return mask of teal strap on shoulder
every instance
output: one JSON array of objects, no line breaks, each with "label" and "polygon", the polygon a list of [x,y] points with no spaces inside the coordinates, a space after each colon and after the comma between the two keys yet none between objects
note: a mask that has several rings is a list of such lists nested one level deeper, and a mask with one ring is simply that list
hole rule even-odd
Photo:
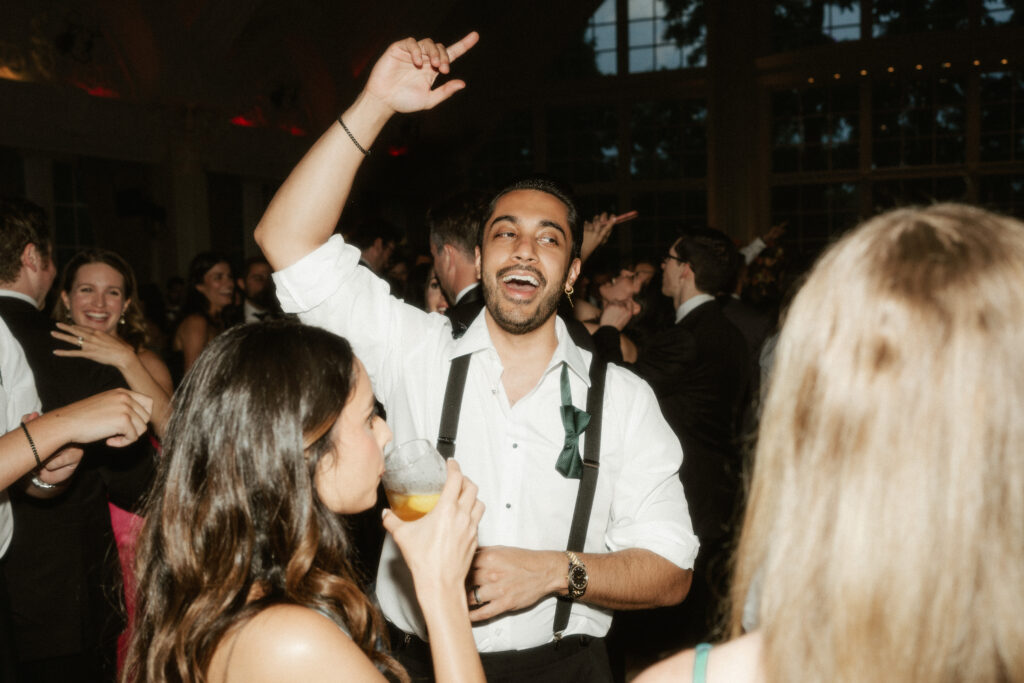
[{"label": "teal strap on shoulder", "polygon": [[706,677],[707,659],[712,646],[707,643],[697,644],[694,664],[693,679],[693,683],[705,683]]}]

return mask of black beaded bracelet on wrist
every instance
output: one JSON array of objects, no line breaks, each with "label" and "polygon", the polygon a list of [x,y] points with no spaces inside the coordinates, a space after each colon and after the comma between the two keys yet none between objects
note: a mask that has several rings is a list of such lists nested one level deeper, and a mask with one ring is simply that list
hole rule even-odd
[{"label": "black beaded bracelet on wrist", "polygon": [[28,441],[38,467],[42,467],[42,463],[39,456],[36,446],[27,428],[26,424],[23,421],[20,426],[24,433]]},{"label": "black beaded bracelet on wrist", "polygon": [[364,148],[357,140],[343,121],[340,114],[337,120],[355,146],[364,156],[370,156],[370,151]]}]

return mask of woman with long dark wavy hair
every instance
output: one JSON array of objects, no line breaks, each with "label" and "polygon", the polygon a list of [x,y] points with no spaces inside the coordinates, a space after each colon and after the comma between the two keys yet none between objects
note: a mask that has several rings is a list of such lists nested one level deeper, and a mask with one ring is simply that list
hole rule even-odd
[{"label": "woman with long dark wavy hair", "polygon": [[234,289],[231,267],[226,257],[216,252],[204,252],[195,256],[190,263],[185,289],[185,298],[180,321],[171,341],[171,352],[175,383],[180,383],[181,378],[191,367],[207,344],[226,328],[222,314],[225,308],[233,303]]},{"label": "woman with long dark wavy hair", "polygon": [[[371,508],[383,469],[381,450],[392,434],[377,414],[369,377],[345,340],[321,329],[284,321],[234,327],[215,339],[202,354],[177,394],[159,473],[145,511],[146,522],[138,548],[135,629],[125,668],[124,681],[271,681],[384,680],[382,674],[408,681],[403,669],[384,651],[385,630],[378,611],[361,591],[348,556],[350,549],[341,515]],[[436,508],[420,520],[405,523],[386,510],[384,522],[408,561],[427,622],[438,680],[483,681],[470,627],[464,582],[476,545],[476,528],[483,510],[474,485],[449,461],[448,481]]]}]

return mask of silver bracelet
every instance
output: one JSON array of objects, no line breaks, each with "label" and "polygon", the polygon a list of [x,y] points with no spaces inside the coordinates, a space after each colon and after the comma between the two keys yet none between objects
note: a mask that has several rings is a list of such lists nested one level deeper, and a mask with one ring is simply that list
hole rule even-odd
[{"label": "silver bracelet", "polygon": [[33,475],[30,480],[31,484],[36,487],[43,490],[51,490],[59,487],[59,484],[50,484],[45,482],[35,475]]}]

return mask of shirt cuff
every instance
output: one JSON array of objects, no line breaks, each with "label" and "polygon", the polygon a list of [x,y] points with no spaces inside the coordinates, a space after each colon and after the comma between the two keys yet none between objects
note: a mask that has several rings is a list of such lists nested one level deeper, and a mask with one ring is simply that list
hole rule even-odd
[{"label": "shirt cuff", "polygon": [[[674,527],[661,521],[630,525],[628,528],[609,530],[605,541],[611,551],[633,548],[647,550],[656,554],[683,569],[693,569],[699,546],[698,538],[690,531],[678,526]],[[677,534],[672,534],[673,529]]]}]

